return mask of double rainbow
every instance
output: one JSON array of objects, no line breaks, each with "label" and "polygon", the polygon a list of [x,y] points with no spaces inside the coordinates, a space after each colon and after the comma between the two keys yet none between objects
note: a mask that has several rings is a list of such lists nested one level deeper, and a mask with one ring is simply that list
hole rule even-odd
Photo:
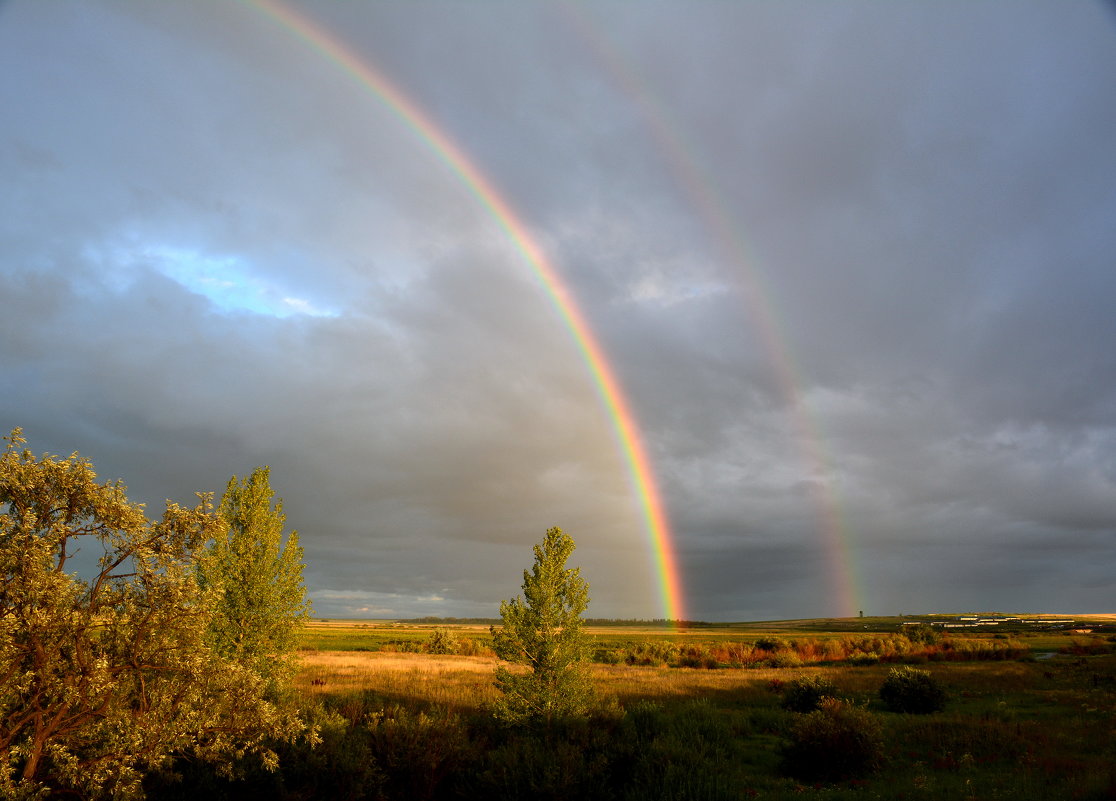
[{"label": "double rainbow", "polygon": [[391,82],[368,58],[359,55],[332,33],[276,0],[247,0],[249,4],[350,76],[360,87],[393,113],[452,173],[498,225],[540,281],[554,308],[571,334],[589,370],[610,419],[639,502],[654,559],[663,613],[668,620],[684,620],[681,580],[669,524],[644,443],[639,434],[634,415],[603,350],[557,270],[511,206],[486,175],[436,123],[415,102]]},{"label": "double rainbow", "polygon": [[821,427],[800,388],[802,383],[787,336],[775,311],[774,294],[755,265],[757,261],[728,212],[727,205],[715,182],[696,154],[700,151],[689,143],[680,123],[657,99],[580,4],[563,4],[561,19],[587,48],[587,54],[643,115],[648,130],[666,166],[694,210],[699,214],[728,263],[736,266],[741,277],[741,291],[754,327],[770,360],[789,413],[789,420],[803,467],[818,478],[812,484],[821,542],[830,579],[834,615],[851,618],[860,605],[851,555],[851,535],[846,524],[834,480],[835,470]]}]

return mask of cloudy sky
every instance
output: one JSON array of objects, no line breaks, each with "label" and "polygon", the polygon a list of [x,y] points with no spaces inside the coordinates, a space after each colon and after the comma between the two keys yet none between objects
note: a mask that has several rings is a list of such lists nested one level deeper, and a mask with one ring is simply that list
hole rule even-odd
[{"label": "cloudy sky", "polygon": [[[266,464],[306,552],[306,581],[321,617],[495,616],[499,601],[516,594],[533,545],[554,524],[573,534],[596,616],[658,618],[665,614],[653,551],[616,428],[578,345],[544,284],[496,217],[428,141],[350,69],[358,62],[394,86],[489,181],[551,263],[610,364],[635,416],[669,517],[688,617],[717,621],[937,611],[1116,611],[1116,11],[1094,2],[291,3],[285,12],[249,3],[49,3],[15,0],[0,6],[0,428],[22,427],[35,452],[80,453],[154,511]],[[345,47],[350,68],[322,53],[305,25]],[[293,10],[303,34],[281,20]]]}]

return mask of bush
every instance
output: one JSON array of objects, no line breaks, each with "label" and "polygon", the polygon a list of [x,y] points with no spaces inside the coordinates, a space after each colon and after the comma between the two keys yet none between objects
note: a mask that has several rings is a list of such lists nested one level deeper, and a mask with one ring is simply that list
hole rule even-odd
[{"label": "bush", "polygon": [[772,637],[763,637],[756,640],[754,647],[758,650],[770,652],[789,650],[790,644],[786,641],[780,638]]},{"label": "bush", "polygon": [[788,682],[783,690],[782,707],[790,711],[808,713],[818,709],[823,699],[828,697],[833,698],[837,696],[837,688],[828,680],[819,676],[812,677],[801,677]]},{"label": "bush", "polygon": [[920,624],[913,626],[905,627],[904,634],[912,643],[918,643],[926,645],[935,645],[941,641],[941,633],[928,624]]},{"label": "bush", "polygon": [[430,654],[435,654],[444,655],[455,654],[458,652],[459,644],[457,639],[453,632],[445,628],[436,628],[429,638],[423,643],[423,650]]},{"label": "bush", "polygon": [[485,749],[461,794],[466,797],[483,798],[489,801],[519,801],[524,798],[539,801],[556,801],[576,798],[585,801],[612,799],[616,795],[611,788],[612,760],[616,755],[616,749],[625,743],[624,738],[616,736],[618,721],[608,717],[581,718],[567,717],[552,721],[550,726],[529,726],[492,732],[493,739]]},{"label": "bush", "polygon": [[880,724],[876,718],[865,709],[834,698],[824,698],[819,709],[800,718],[791,729],[791,742],[783,749],[783,769],[789,775],[802,780],[839,780],[859,777],[878,770],[883,761],[883,742]]},{"label": "bush", "polygon": [[610,665],[617,665],[625,660],[622,653],[614,649],[598,648],[593,653],[592,661],[596,663]]},{"label": "bush", "polygon": [[671,642],[660,642],[652,641],[638,643],[635,647],[629,648],[624,661],[629,665],[638,666],[657,666],[674,664],[679,656],[679,649],[677,645]]},{"label": "bush", "polygon": [[853,665],[858,666],[866,666],[878,664],[881,656],[877,653],[871,652],[858,652],[851,654],[848,658],[848,662]]},{"label": "bush", "polygon": [[946,691],[929,672],[906,666],[891,669],[879,692],[879,696],[888,708],[896,712],[918,714],[926,714],[938,711],[944,708],[946,700]]},{"label": "bush", "polygon": [[425,711],[416,711],[397,704],[366,716],[365,726],[370,738],[371,750],[376,760],[384,769],[388,797],[420,801],[436,797],[453,781],[454,775],[472,756],[466,724],[458,716],[445,709],[435,708]]},{"label": "bush", "polygon": [[802,661],[797,654],[791,651],[781,651],[772,653],[762,662],[767,666],[773,668],[778,668],[797,667],[801,665]]},{"label": "bush", "polygon": [[677,663],[679,667],[714,669],[718,667],[717,659],[703,646],[689,646],[680,649]]}]

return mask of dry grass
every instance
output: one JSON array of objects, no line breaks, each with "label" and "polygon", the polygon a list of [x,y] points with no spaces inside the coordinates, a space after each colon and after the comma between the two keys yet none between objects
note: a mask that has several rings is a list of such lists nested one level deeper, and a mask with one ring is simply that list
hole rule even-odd
[{"label": "dry grass", "polygon": [[[494,657],[481,657],[379,652],[317,651],[302,654],[302,667],[295,681],[297,692],[312,696],[371,692],[387,701],[438,704],[462,710],[476,709],[496,699],[491,676],[498,662]],[[852,668],[840,665],[722,670],[591,664],[588,671],[602,700],[614,699],[623,705],[642,699],[666,701],[700,697],[715,698],[730,704],[747,704],[768,696],[772,683],[786,682],[799,676],[820,676],[834,683],[842,693],[864,697],[872,696],[892,666],[883,664]],[[923,666],[948,684],[974,688],[1024,691],[1034,685],[1044,669],[1040,666],[1015,662],[941,663]]]},{"label": "dry grass", "polygon": [[[302,667],[295,681],[297,691],[310,696],[370,692],[389,700],[439,704],[459,709],[475,709],[496,699],[491,677],[498,661],[491,657],[477,657],[377,652],[318,651],[302,654]],[[785,681],[800,675],[821,675],[838,682],[841,689],[851,693],[867,692],[882,680],[884,666],[851,670],[834,667],[807,667],[788,669],[706,670],[699,669],[592,664],[588,670],[602,700],[615,699],[624,705],[639,699],[664,700],[716,696],[727,701],[745,702],[766,695],[772,680]]]},{"label": "dry grass", "polygon": [[492,687],[492,673],[497,661],[490,657],[473,657],[381,652],[320,651],[302,654],[302,667],[295,681],[296,691],[310,696],[371,692],[390,701],[432,703],[462,709],[478,707],[495,699],[495,691]]}]

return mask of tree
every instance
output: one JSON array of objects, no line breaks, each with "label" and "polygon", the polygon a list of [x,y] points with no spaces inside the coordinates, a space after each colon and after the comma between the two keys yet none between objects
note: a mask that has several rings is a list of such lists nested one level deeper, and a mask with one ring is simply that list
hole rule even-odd
[{"label": "tree", "polygon": [[[149,522],[141,505],[129,502],[121,482],[98,483],[90,461],[78,457],[32,456],[18,428],[12,431],[0,461],[0,797],[29,797],[41,791],[67,791],[85,796],[142,797],[142,771],[167,764],[178,754],[219,761],[254,749],[272,765],[274,756],[263,744],[268,737],[294,737],[301,728],[298,720],[265,700],[262,679],[254,672],[222,658],[208,644],[211,596],[195,580],[195,561],[205,544],[224,528],[205,493],[191,510],[168,501],[162,520]],[[95,564],[77,571],[74,555],[85,548],[100,555]]]},{"label": "tree", "polygon": [[593,694],[584,671],[588,645],[581,617],[589,603],[588,586],[577,568],[565,568],[566,563],[575,546],[571,537],[556,527],[548,530],[542,543],[534,545],[535,563],[530,571],[524,570],[523,597],[501,602],[502,628],[492,628],[495,652],[501,659],[529,667],[529,672],[514,671],[502,666],[496,669],[495,682],[502,695],[495,708],[496,717],[511,723],[541,721],[549,724],[559,717],[586,714]]},{"label": "tree", "polygon": [[294,530],[283,543],[285,520],[281,499],[275,499],[269,481],[269,467],[257,467],[249,477],[241,481],[235,476],[230,479],[217,511],[227,525],[225,531],[215,537],[199,565],[199,580],[203,587],[212,587],[217,595],[210,631],[214,647],[225,657],[241,662],[264,677],[272,691],[280,689],[294,672],[294,655],[298,630],[309,618],[311,609],[302,579],[303,553]]}]

